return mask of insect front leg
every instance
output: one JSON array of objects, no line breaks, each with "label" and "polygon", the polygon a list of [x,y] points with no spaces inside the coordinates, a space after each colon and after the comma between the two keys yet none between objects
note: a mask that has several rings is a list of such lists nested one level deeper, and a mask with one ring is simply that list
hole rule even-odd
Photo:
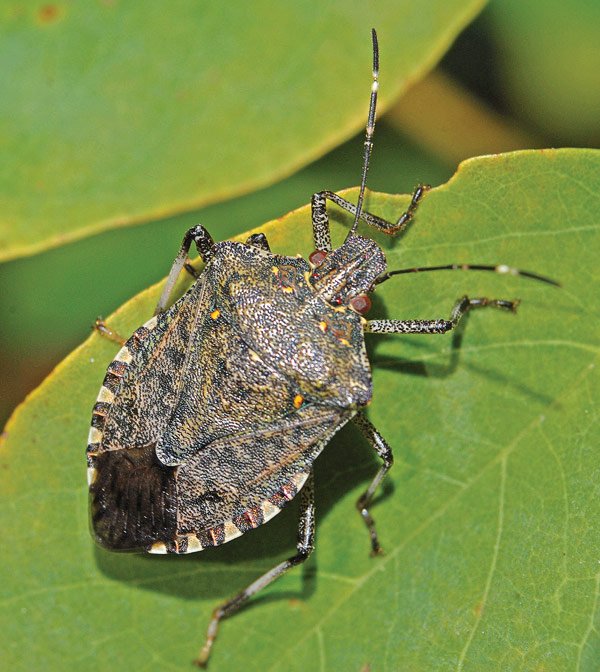
[{"label": "insect front leg", "polygon": [[291,568],[304,562],[309,556],[314,548],[315,513],[314,508],[314,485],[312,472],[301,491],[297,552],[294,556],[275,566],[232,598],[218,607],[214,612],[207,630],[206,641],[198,658],[193,662],[202,668],[206,666],[218,629],[221,620],[230,616],[236,612],[253,596]]},{"label": "insect front leg", "polygon": [[367,333],[393,333],[416,334],[443,334],[455,329],[461,319],[472,307],[484,307],[489,306],[509,310],[515,313],[520,300],[509,301],[498,299],[490,299],[483,297],[471,299],[465,295],[455,303],[449,319],[425,320],[369,320],[363,331]]},{"label": "insect front leg", "polygon": [[[316,250],[328,252],[332,250],[329,222],[326,206],[326,199],[330,200],[351,214],[356,215],[356,205],[330,191],[324,191],[313,194],[311,201],[311,207],[313,230],[313,236]],[[391,222],[363,210],[360,213],[360,218],[372,226],[388,234],[393,234],[402,230],[411,219],[424,193],[428,190],[430,186],[419,185],[414,192],[407,210],[402,214],[396,222]]]},{"label": "insect front leg", "polygon": [[368,510],[373,498],[374,494],[394,462],[391,448],[374,426],[360,411],[352,420],[382,460],[383,463],[367,489],[358,500],[356,505],[366,524],[370,534],[372,549],[372,555],[377,555],[382,553],[375,529],[374,522]]},{"label": "insect front leg", "polygon": [[193,241],[195,243],[199,254],[204,263],[208,263],[212,258],[213,254],[214,242],[207,230],[201,225],[196,225],[187,231],[183,239],[182,244],[172,266],[155,310],[155,315],[164,311],[169,301],[171,293],[181,270],[186,263],[190,247]]}]

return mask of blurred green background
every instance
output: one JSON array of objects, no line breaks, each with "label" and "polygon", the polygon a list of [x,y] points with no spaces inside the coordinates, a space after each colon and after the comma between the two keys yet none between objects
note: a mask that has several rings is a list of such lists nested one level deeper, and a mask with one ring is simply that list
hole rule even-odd
[{"label": "blurred green background", "polygon": [[[493,0],[459,36],[436,69],[419,82],[419,73],[412,73],[413,85],[397,103],[384,96],[394,90],[389,43],[382,42],[381,88],[387,113],[380,115],[369,179],[371,189],[393,193],[410,192],[418,182],[440,185],[454,173],[459,161],[473,155],[523,148],[555,146],[598,146],[600,135],[600,49],[600,4],[596,0],[544,1]],[[117,227],[73,242],[37,251],[37,231],[32,218],[31,231],[24,230],[29,243],[18,250],[20,257],[0,264],[0,426],[5,422],[14,407],[52,370],[53,366],[86,337],[96,316],[109,314],[124,301],[166,274],[186,228],[200,221],[220,240],[273,219],[307,202],[313,192],[325,188],[336,190],[358,184],[362,157],[362,125],[368,97],[368,33],[365,28],[358,52],[367,56],[362,71],[348,75],[347,98],[361,96],[351,120],[346,119],[336,138],[322,139],[318,153],[346,138],[351,137],[321,158],[293,172],[310,158],[299,152],[294,165],[283,165],[280,174],[294,173],[279,182],[276,174],[259,178],[258,182],[273,184],[227,200],[165,218],[141,217],[144,226]],[[71,11],[70,3],[6,3],[0,11],[4,36],[0,45],[4,84],[23,73],[6,71],[11,65],[15,18],[27,13],[51,27]],[[4,212],[12,198],[9,176],[18,171],[18,157],[7,151],[16,140],[7,136],[7,115],[14,113],[0,89],[3,194]],[[321,97],[308,90],[302,102],[325,114]],[[235,148],[215,147],[214,152],[224,152],[236,165]],[[264,49],[281,36],[273,23]],[[351,51],[340,54],[340,59],[354,63],[359,61]],[[322,61],[320,77],[327,87],[328,64]],[[346,30],[343,21],[327,29],[332,34]],[[89,50],[89,60],[108,56]],[[310,50],[303,35],[297,47]],[[44,210],[42,203],[27,205],[33,210]],[[240,183],[237,193],[250,190]],[[137,40],[140,36],[132,32],[128,39]],[[476,14],[477,3],[472,3],[471,14]],[[198,155],[199,173],[204,158]],[[222,198],[216,192],[210,201]],[[64,104],[78,104],[77,98]],[[107,0],[106,7],[118,5]]]}]

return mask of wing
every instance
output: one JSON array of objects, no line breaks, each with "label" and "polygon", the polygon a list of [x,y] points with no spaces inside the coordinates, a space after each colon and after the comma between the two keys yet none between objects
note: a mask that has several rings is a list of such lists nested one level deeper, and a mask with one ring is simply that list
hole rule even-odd
[{"label": "wing", "polygon": [[188,354],[190,340],[197,323],[208,311],[205,281],[201,277],[185,295],[168,310],[148,321],[134,333],[109,366],[93,410],[87,450],[92,523],[98,543],[110,549],[134,549],[151,545],[158,538],[170,538],[175,534],[177,519],[175,472],[158,461],[155,452],[156,442],[163,432],[176,406],[181,390],[181,380]]},{"label": "wing", "polygon": [[118,450],[123,448],[144,446],[154,442],[162,435],[177,403],[181,390],[181,382],[189,355],[189,344],[198,322],[203,320],[209,308],[205,281],[201,277],[186,294],[167,311],[154,317],[141,327],[137,329],[109,366],[93,412],[92,427],[90,431],[88,452],[93,454],[107,450]]},{"label": "wing", "polygon": [[97,543],[114,550],[146,550],[157,553],[173,552],[185,553],[224,543],[269,520],[294,496],[307,477],[314,460],[334,433],[351,417],[352,412],[306,406],[264,430],[215,441],[178,467],[168,467],[157,460],[153,444],[102,452],[94,458],[94,477],[90,486],[92,522]]},{"label": "wing", "polygon": [[154,552],[174,551],[179,553],[198,551],[208,546],[220,545],[269,520],[296,494],[310,473],[315,459],[331,438],[353,415],[352,411],[318,407],[305,406],[270,426],[257,431],[215,441],[197,453],[177,468],[176,476],[178,509],[177,514],[177,538],[174,545],[160,544],[151,550]]}]

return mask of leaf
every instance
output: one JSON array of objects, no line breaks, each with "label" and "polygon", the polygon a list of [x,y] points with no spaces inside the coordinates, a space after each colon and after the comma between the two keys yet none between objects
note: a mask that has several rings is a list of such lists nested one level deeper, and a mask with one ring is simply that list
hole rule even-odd
[{"label": "leaf", "polygon": [[[473,310],[463,331],[439,337],[370,336],[375,392],[368,416],[392,445],[397,460],[372,510],[386,556],[370,559],[367,534],[353,504],[377,469],[377,459],[351,426],[341,432],[316,463],[317,523],[316,549],[308,564],[285,575],[222,626],[210,664],[210,670],[361,670],[368,662],[373,670],[595,670],[600,649],[597,631],[600,540],[598,441],[598,227],[600,204],[600,151],[588,150],[546,150],[476,158],[463,163],[451,181],[427,194],[406,234],[393,239],[376,236],[385,249],[390,268],[454,262],[505,263],[551,276],[564,283],[561,290],[525,279],[482,273],[435,273],[394,278],[377,290],[371,317],[444,318],[459,295],[523,299],[517,315],[491,309]],[[294,551],[297,507],[291,506],[266,525],[221,548],[179,558],[114,554],[95,547],[88,533],[84,454],[90,413],[107,365],[115,354],[115,345],[93,334],[19,408],[7,426],[0,450],[3,508],[0,522],[6,550],[2,557],[2,647],[7,670],[188,669],[203,640],[204,629],[214,607]],[[263,227],[274,251],[311,252],[309,209],[303,208]],[[161,283],[132,299],[108,319],[111,325],[126,334],[151,315]],[[392,219],[409,203],[407,197],[370,193],[367,208]],[[350,220],[335,210],[335,238],[341,242]]]},{"label": "leaf", "polygon": [[364,122],[371,66],[370,25],[380,30],[383,86],[381,113],[389,101],[434,64],[457,34],[484,4],[483,0],[426,0],[417,7],[411,2],[380,3],[373,10],[339,0],[319,5],[292,2],[212,3],[183,0],[168,8],[141,3],[107,2],[90,3],[54,2],[27,7],[6,7],[0,14],[2,37],[0,68],[4,74],[0,113],[3,162],[0,166],[0,259],[30,254],[107,228],[156,219],[253,190],[284,177],[352,135]]},{"label": "leaf", "polygon": [[486,14],[493,43],[490,48],[500,54],[496,66],[505,108],[535,128],[558,140],[562,145],[597,146],[600,141],[600,88],[597,83],[597,74],[600,67],[600,52],[596,47],[600,24],[600,5],[594,0],[579,0],[575,3],[549,3],[544,0],[531,0],[525,3],[518,0],[504,0],[489,5],[489,10]]}]

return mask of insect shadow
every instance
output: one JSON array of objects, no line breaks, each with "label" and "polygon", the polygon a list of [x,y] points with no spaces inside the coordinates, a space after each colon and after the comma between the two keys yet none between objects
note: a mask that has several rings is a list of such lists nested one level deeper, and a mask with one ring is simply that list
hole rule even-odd
[{"label": "insect shadow", "polygon": [[[401,374],[446,380],[456,373],[460,366],[503,387],[508,388],[534,401],[548,405],[554,402],[554,398],[525,384],[518,377],[505,375],[500,370],[477,365],[472,361],[466,362],[462,360],[461,354],[464,337],[469,331],[468,323],[472,316],[469,312],[451,334],[449,352],[441,353],[438,361],[408,358],[390,355],[378,356],[376,351],[387,341],[397,341],[399,336],[382,334],[376,339],[370,339],[366,343],[369,359],[374,369],[383,368],[395,371]],[[405,341],[406,345],[415,350],[426,350],[429,356],[432,352],[432,347],[439,348],[439,343],[433,344],[430,340],[421,342],[415,339]],[[372,296],[373,313],[384,319],[390,317],[382,297]]]}]

